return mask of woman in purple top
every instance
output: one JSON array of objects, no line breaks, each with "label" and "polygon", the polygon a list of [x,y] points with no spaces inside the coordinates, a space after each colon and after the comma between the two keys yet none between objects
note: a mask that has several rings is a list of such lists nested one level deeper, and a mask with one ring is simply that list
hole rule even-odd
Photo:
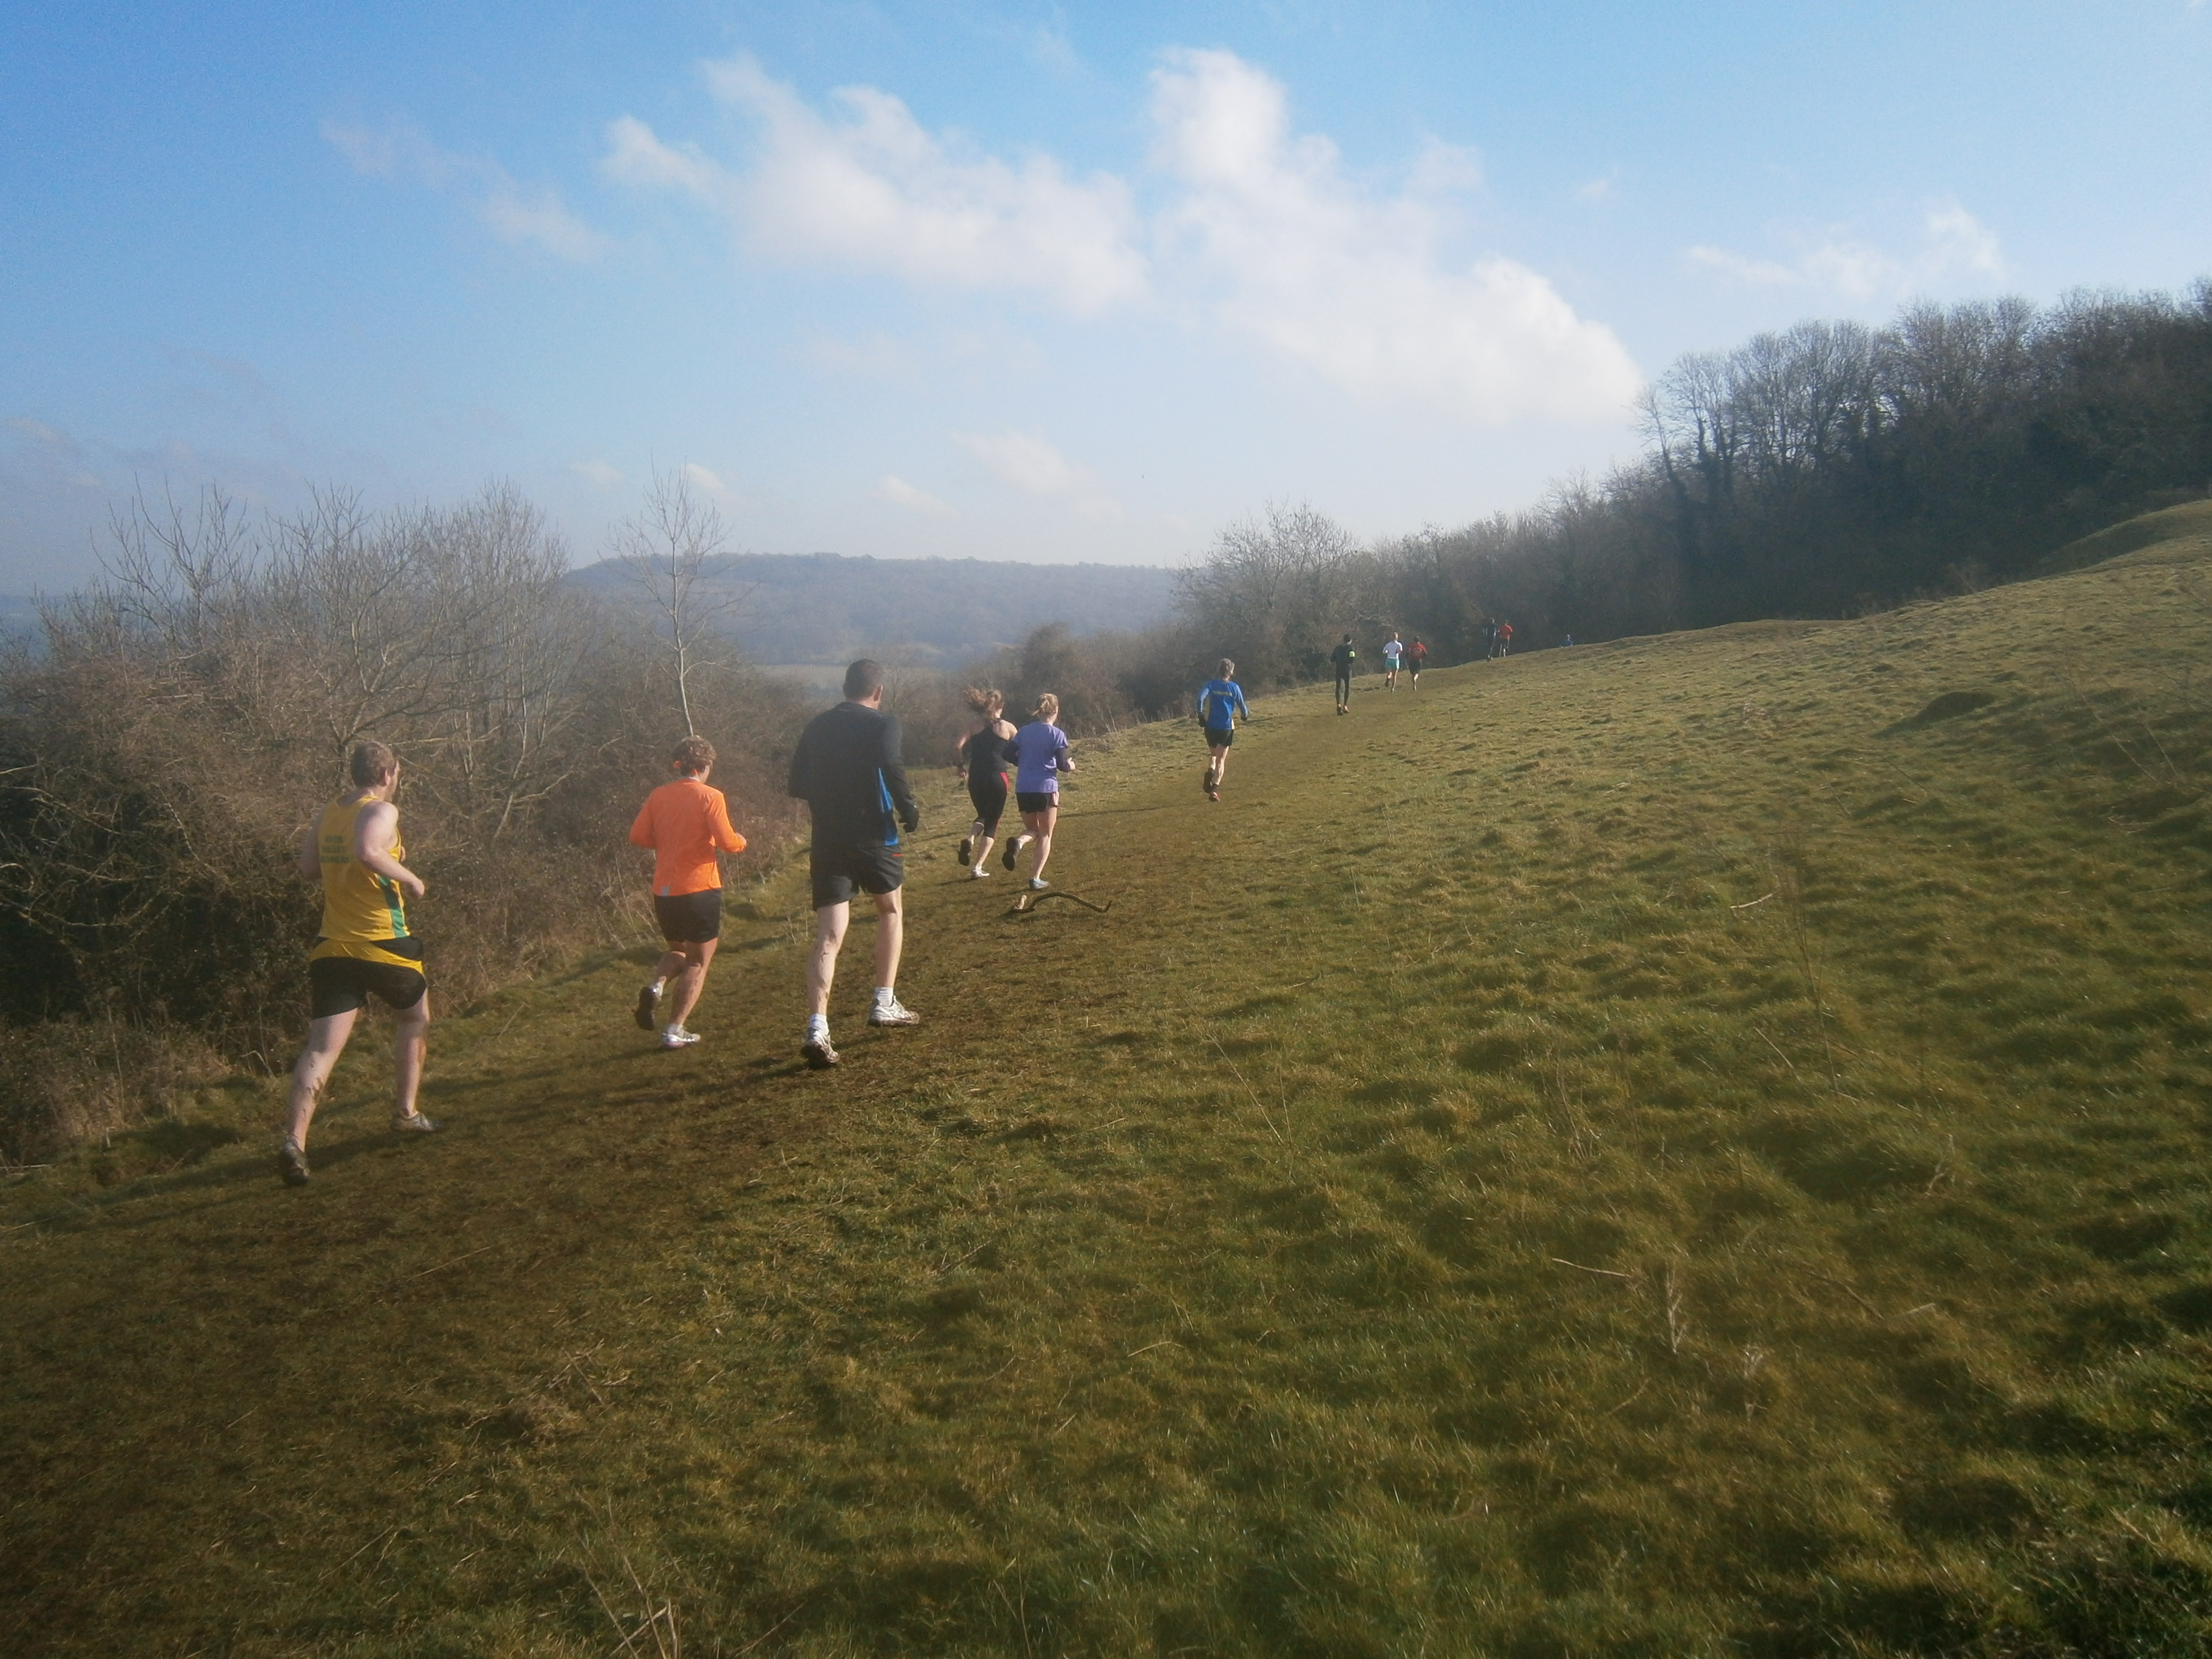
[{"label": "woman in purple top", "polygon": [[1008,870],[1015,869],[1021,845],[1033,839],[1036,851],[1029,888],[1040,891],[1048,885],[1041,874],[1050,855],[1057,809],[1058,775],[1075,770],[1066,734],[1055,725],[1060,705],[1056,696],[1048,692],[1040,697],[1030,724],[1022,727],[1005,746],[1005,758],[1017,765],[1016,797],[1027,834],[1008,842],[1003,861]]}]

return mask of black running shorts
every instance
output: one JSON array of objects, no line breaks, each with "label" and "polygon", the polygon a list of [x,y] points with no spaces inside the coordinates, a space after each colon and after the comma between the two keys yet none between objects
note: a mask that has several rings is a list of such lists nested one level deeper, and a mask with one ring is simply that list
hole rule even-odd
[{"label": "black running shorts", "polygon": [[712,941],[719,938],[722,891],[718,888],[674,896],[653,896],[653,909],[665,939],[672,945]]},{"label": "black running shorts", "polygon": [[1054,810],[1059,805],[1057,791],[1042,791],[1039,792],[1020,791],[1017,793],[1018,810],[1025,814],[1041,812]]},{"label": "black running shorts", "polygon": [[976,820],[981,826],[981,834],[987,837],[994,837],[1007,801],[1008,787],[1005,773],[995,770],[978,770],[971,769],[968,776],[968,788]]},{"label": "black running shorts", "polygon": [[421,969],[341,957],[314,958],[308,963],[311,1018],[317,1020],[358,1012],[373,994],[398,1012],[412,1008],[422,1000],[427,989],[427,979]]},{"label": "black running shorts", "polygon": [[902,847],[879,845],[825,845],[817,842],[811,851],[811,880],[813,906],[817,909],[850,902],[856,890],[877,896],[899,890],[904,878]]},{"label": "black running shorts", "polygon": [[1233,728],[1207,728],[1206,734],[1206,740],[1210,748],[1226,748],[1233,744],[1235,733]]}]

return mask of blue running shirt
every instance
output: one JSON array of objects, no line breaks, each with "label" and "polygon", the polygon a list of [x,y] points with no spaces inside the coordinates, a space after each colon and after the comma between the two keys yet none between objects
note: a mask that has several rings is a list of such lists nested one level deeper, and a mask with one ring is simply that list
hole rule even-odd
[{"label": "blue running shirt", "polygon": [[1248,720],[1251,716],[1240,687],[1235,681],[1216,678],[1206,682],[1198,693],[1197,709],[1209,731],[1233,730],[1237,714]]}]

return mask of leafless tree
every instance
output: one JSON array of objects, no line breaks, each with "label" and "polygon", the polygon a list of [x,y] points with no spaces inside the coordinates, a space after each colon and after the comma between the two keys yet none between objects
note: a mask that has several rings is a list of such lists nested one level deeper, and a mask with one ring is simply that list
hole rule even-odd
[{"label": "leafless tree", "polygon": [[715,648],[750,591],[717,590],[711,583],[710,562],[726,553],[728,536],[716,506],[698,497],[687,474],[680,469],[666,475],[656,474],[641,513],[619,527],[615,537],[616,556],[625,574],[646,598],[649,629],[671,659],[678,703],[688,734],[696,734],[691,695],[692,678],[696,669],[721,659]]}]

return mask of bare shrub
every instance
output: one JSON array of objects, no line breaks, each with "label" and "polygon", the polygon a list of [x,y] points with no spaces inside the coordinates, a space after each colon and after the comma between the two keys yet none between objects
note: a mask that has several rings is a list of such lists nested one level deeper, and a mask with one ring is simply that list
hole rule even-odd
[{"label": "bare shrub", "polygon": [[[307,513],[250,530],[218,492],[191,507],[137,499],[117,523],[104,581],[43,613],[43,649],[0,659],[0,950],[33,969],[0,990],[0,1016],[38,1022],[101,1015],[132,1026],[185,1030],[231,1055],[286,1052],[301,1022],[300,963],[319,912],[292,864],[311,814],[341,788],[347,747],[368,734],[392,743],[405,763],[399,799],[409,860],[431,885],[421,917],[441,1000],[450,1006],[581,946],[629,939],[642,924],[644,886],[623,833],[642,793],[664,778],[666,742],[692,726],[714,736],[724,757],[717,778],[763,859],[784,843],[792,822],[777,764],[799,714],[793,697],[725,657],[695,657],[671,675],[664,647],[566,584],[567,551],[533,507],[502,486],[460,506],[370,516],[345,495],[319,495]],[[49,1101],[50,1134],[77,1121]]]}]

